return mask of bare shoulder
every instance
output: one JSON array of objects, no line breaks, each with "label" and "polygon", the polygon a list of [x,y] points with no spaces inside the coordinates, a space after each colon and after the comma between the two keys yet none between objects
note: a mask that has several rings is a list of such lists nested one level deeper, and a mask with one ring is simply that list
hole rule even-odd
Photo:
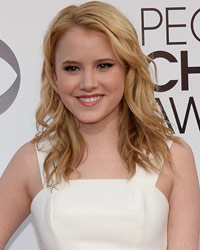
[{"label": "bare shoulder", "polygon": [[169,213],[168,228],[168,250],[175,249],[187,250],[188,249],[195,250],[199,249],[198,246],[199,239],[200,221],[200,195],[198,178],[197,171],[194,158],[193,153],[190,146],[184,141],[174,142],[171,147],[170,150],[172,157],[174,171],[171,171],[173,181],[173,185],[169,201],[170,209]]},{"label": "bare shoulder", "polygon": [[186,153],[185,157],[186,156],[193,155],[192,150],[190,146],[186,141],[182,140],[178,141],[177,142],[175,141],[173,142],[171,147],[170,150],[172,153],[173,155],[173,153],[184,154]]},{"label": "bare shoulder", "polygon": [[16,229],[30,213],[30,208],[32,199],[41,187],[40,175],[39,173],[37,159],[34,145],[32,142],[28,142],[19,149],[15,154],[6,168],[3,174],[0,179],[0,222],[0,249],[4,249],[6,243],[12,234]]},{"label": "bare shoulder", "polygon": [[185,141],[181,140],[180,142],[174,142],[171,147],[170,149],[172,158],[172,163],[174,170],[175,171],[171,171],[173,179],[173,187],[172,192],[171,199],[172,201],[175,197],[175,201],[177,196],[181,194],[186,195],[188,191],[188,193],[195,194],[198,198],[199,192],[199,186],[197,170],[193,153],[191,148]]},{"label": "bare shoulder", "polygon": [[27,169],[27,172],[29,167],[30,167],[37,162],[36,159],[35,147],[33,143],[31,141],[29,142],[28,142],[18,149],[16,153],[15,153],[7,167],[6,171],[15,171],[15,170],[20,172],[20,174],[24,173],[24,175]]},{"label": "bare shoulder", "polygon": [[23,146],[18,149],[13,158],[17,161],[23,161],[25,163],[29,163],[35,160],[36,157],[35,152],[35,146],[33,142],[31,141],[28,142],[23,145]]},{"label": "bare shoulder", "polygon": [[27,178],[31,173],[37,165],[37,159],[36,155],[35,148],[34,144],[30,141],[31,142],[28,142],[18,149],[17,151],[12,158],[5,171],[5,174],[12,174],[16,176],[17,179],[17,177],[21,178],[22,181],[24,179],[22,178]]},{"label": "bare shoulder", "polygon": [[38,165],[37,157],[34,143],[31,141],[29,141],[17,150],[17,151],[12,158],[2,176],[2,181],[4,180],[8,183],[12,181],[13,180],[15,180],[15,183],[19,183],[26,190],[28,195],[32,196],[32,191],[33,193],[35,182],[39,185],[40,179],[40,175]]},{"label": "bare shoulder", "polygon": [[192,150],[188,143],[183,140],[178,141],[180,142],[173,142],[173,143],[170,149],[171,154],[174,168],[175,172],[174,173],[176,177],[191,174],[197,174],[194,157]]},{"label": "bare shoulder", "polygon": [[181,178],[188,177],[188,175],[192,175],[197,177],[197,173],[195,163],[194,156],[191,147],[185,141],[181,140],[173,142],[170,148],[171,157],[172,161],[172,169],[168,164],[164,164],[162,170],[161,174],[165,173],[165,179],[167,175],[169,177],[168,178],[172,184]]}]

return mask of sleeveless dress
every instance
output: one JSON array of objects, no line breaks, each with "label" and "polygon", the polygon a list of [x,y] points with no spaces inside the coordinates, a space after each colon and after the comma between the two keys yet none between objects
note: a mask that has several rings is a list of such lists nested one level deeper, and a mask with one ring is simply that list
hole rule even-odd
[{"label": "sleeveless dress", "polygon": [[[130,180],[124,179],[84,179],[70,180],[69,183],[63,181],[58,185],[51,184],[46,186],[44,179],[43,164],[46,154],[36,148],[37,155],[43,184],[43,188],[34,198],[31,205],[31,209],[41,240],[41,245],[43,250],[167,250],[167,228],[169,205],[167,199],[161,191],[155,186],[159,175],[155,172],[148,173],[140,167],[136,165],[136,173]],[[170,147],[171,142],[167,143]]]}]

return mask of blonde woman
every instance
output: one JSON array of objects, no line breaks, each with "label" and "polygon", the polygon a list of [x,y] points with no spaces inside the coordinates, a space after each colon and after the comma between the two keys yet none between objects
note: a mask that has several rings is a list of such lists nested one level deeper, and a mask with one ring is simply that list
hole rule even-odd
[{"label": "blonde woman", "polygon": [[110,4],[94,1],[77,6],[70,6],[62,10],[51,23],[44,40],[44,60],[42,74],[41,102],[36,115],[38,133],[33,140],[19,149],[9,164],[0,181],[0,249],[4,248],[9,238],[26,217],[32,212],[40,235],[42,250],[92,250],[96,249],[107,250],[198,250],[199,220],[199,185],[192,151],[186,143],[175,137],[167,125],[154,98],[154,84],[151,79],[148,69],[149,58],[143,54],[139,46],[137,35],[132,25],[122,13]]}]

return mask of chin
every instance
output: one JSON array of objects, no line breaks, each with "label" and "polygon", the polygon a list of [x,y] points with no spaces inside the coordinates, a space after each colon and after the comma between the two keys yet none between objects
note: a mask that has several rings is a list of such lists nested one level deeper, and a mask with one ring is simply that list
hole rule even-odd
[{"label": "chin", "polygon": [[99,118],[95,117],[76,117],[76,121],[77,120],[79,124],[83,124],[88,125],[86,124],[91,125],[89,124],[93,125],[91,124],[97,124],[101,122],[103,119],[104,121],[104,118],[100,118],[99,116]]},{"label": "chin", "polygon": [[97,124],[100,122],[101,122],[101,120],[95,119],[86,119],[84,120],[79,120],[77,121],[81,124],[83,124],[87,125],[88,123],[88,125]]}]

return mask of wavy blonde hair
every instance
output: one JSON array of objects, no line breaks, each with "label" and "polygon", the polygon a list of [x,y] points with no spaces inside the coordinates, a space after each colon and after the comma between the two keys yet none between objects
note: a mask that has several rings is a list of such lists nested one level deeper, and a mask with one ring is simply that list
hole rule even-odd
[{"label": "wavy blonde hair", "polygon": [[114,53],[118,60],[126,65],[127,69],[124,94],[120,104],[119,125],[119,151],[128,168],[131,178],[134,174],[136,170],[136,164],[148,171],[149,169],[158,170],[164,160],[170,161],[170,153],[167,144],[167,140],[176,140],[176,138],[168,127],[158,106],[154,97],[154,86],[148,68],[149,63],[153,61],[142,52],[140,48],[136,31],[131,23],[121,12],[111,5],[106,3],[95,1],[91,1],[78,6],[73,5],[61,10],[52,22],[48,30],[44,39],[44,59],[42,73],[41,103],[36,114],[37,126],[38,132],[33,141],[37,143],[44,139],[48,139],[50,143],[47,152],[47,156],[44,163],[44,168],[46,175],[47,184],[55,173],[58,182],[63,178],[68,181],[70,174],[76,169],[83,159],[86,146],[76,124],[73,116],[67,109],[62,102],[56,90],[53,80],[55,64],[55,59],[56,45],[63,35],[68,30],[77,26],[86,29],[99,31],[104,33],[108,38]]}]

